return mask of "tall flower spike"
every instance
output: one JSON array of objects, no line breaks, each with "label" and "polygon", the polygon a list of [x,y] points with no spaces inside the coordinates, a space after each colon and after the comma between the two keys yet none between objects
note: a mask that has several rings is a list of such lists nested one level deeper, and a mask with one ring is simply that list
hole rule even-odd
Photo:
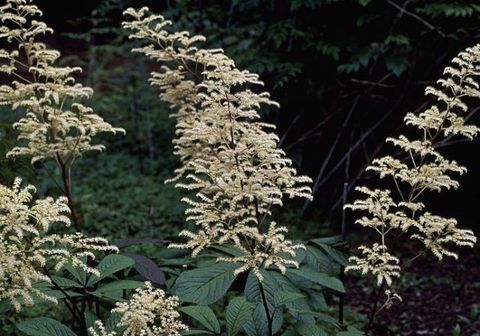
[{"label": "tall flower spike", "polygon": [[115,246],[109,246],[107,241],[102,238],[87,238],[80,234],[52,234],[48,232],[52,224],[59,223],[69,227],[70,221],[67,215],[69,211],[66,198],[62,197],[56,200],[49,198],[33,201],[34,187],[30,185],[23,187],[20,179],[16,179],[12,188],[0,185],[0,300],[9,300],[16,310],[20,310],[22,305],[34,305],[32,295],[48,301],[56,302],[55,298],[45,294],[33,285],[39,282],[44,281],[50,283],[50,279],[45,272],[46,267],[57,271],[67,263],[82,268],[87,272],[95,274],[96,270],[89,267],[84,261],[85,257],[95,258],[93,251],[119,251]]},{"label": "tall flower spike", "polygon": [[103,149],[103,145],[95,145],[90,142],[96,134],[103,132],[124,132],[123,129],[112,127],[82,102],[92,96],[92,89],[75,82],[74,74],[82,70],[77,67],[60,67],[55,65],[61,54],[56,50],[47,48],[45,44],[39,41],[40,36],[54,32],[45,23],[37,20],[43,13],[28,0],[7,0],[5,5],[0,6],[0,38],[13,45],[13,50],[0,50],[0,70],[12,80],[10,84],[0,86],[0,104],[10,106],[14,109],[22,109],[27,113],[13,126],[19,133],[18,139],[25,141],[25,145],[16,147],[9,152],[7,156],[29,156],[32,162],[47,158],[54,158],[68,164],[84,152]]},{"label": "tall flower spike", "polygon": [[[419,114],[408,113],[405,118],[406,124],[420,131],[418,139],[410,140],[403,135],[386,140],[404,151],[405,156],[410,159],[404,162],[389,156],[373,160],[372,165],[366,169],[379,173],[380,178],[391,178],[395,193],[388,190],[371,190],[366,187],[356,188],[367,196],[345,207],[368,213],[356,222],[377,232],[380,243],[375,243],[372,248],[360,246],[361,255],[350,258],[352,265],[347,269],[360,271],[364,274],[370,274],[376,277],[378,285],[392,286],[392,279],[400,277],[399,259],[388,252],[388,246],[392,234],[401,231],[408,233],[411,238],[420,240],[427,251],[431,251],[440,260],[445,256],[459,257],[451,249],[452,245],[472,247],[477,240],[472,231],[457,228],[458,221],[431,214],[419,200],[420,196],[427,190],[440,192],[445,189],[457,189],[460,185],[451,174],[465,174],[466,168],[453,161],[447,160],[438,150],[436,144],[443,139],[455,136],[462,136],[472,140],[480,131],[476,125],[467,125],[463,116],[468,109],[466,102],[467,98],[480,98],[479,84],[475,81],[480,72],[480,44],[459,53],[452,61],[452,65],[444,69],[444,78],[437,80],[438,88],[426,87],[426,94],[435,96],[437,103]],[[391,304],[392,292],[387,288],[387,298]]]},{"label": "tall flower spike", "polygon": [[148,7],[138,10],[128,9],[125,13],[131,20],[123,23],[124,27],[134,32],[129,37],[147,42],[146,46],[133,50],[142,53],[161,64],[159,72],[153,72],[150,83],[160,89],[160,97],[178,111],[173,116],[177,119],[176,127],[175,152],[183,162],[174,180],[183,179],[177,186],[196,192],[196,197],[183,199],[190,206],[187,211],[188,219],[195,222],[198,228],[195,232],[185,230],[180,235],[189,239],[186,244],[173,245],[192,249],[194,256],[212,244],[233,244],[245,253],[245,257],[230,261],[244,263],[239,272],[273,265],[284,271],[286,266],[297,265],[284,255],[294,257],[296,249],[301,248],[285,239],[284,228],[278,228],[267,220],[273,206],[282,206],[284,197],[302,197],[311,199],[310,178],[298,175],[291,162],[278,146],[278,136],[271,131],[276,127],[260,121],[258,110],[263,106],[278,106],[269,96],[267,92],[255,93],[249,87],[262,84],[257,74],[236,68],[234,61],[225,55],[221,49],[202,49],[198,45],[206,39],[201,36],[190,36],[188,32],[173,32],[168,29],[171,22],[158,15],[148,15]]}]

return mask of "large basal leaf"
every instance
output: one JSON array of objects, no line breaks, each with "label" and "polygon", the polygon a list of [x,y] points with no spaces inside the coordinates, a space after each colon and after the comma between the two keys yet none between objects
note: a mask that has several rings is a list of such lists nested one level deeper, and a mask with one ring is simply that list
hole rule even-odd
[{"label": "large basal leaf", "polygon": [[135,262],[132,258],[125,256],[116,254],[112,254],[105,257],[98,265],[96,269],[99,271],[100,275],[99,277],[92,275],[88,281],[86,286],[91,286],[102,279],[111,275],[119,271],[133,266]]},{"label": "large basal leaf", "polygon": [[319,272],[316,272],[306,267],[302,267],[298,269],[287,269],[289,273],[302,277],[306,279],[322,286],[333,290],[341,292],[345,292],[344,286],[343,286],[342,282],[338,279]]},{"label": "large basal leaf", "polygon": [[207,306],[187,306],[185,307],[180,307],[178,310],[198,321],[201,325],[205,327],[209,330],[217,334],[220,334],[220,326],[219,322],[211,308]]},{"label": "large basal leaf", "polygon": [[193,302],[200,305],[208,305],[213,303],[220,299],[227,291],[235,279],[233,271],[241,265],[230,263],[216,263],[209,266],[199,268],[181,273],[174,285],[173,290],[180,300],[186,302]]},{"label": "large basal leaf", "polygon": [[158,267],[156,263],[149,258],[145,256],[139,254],[131,253],[123,254],[131,258],[135,261],[134,268],[144,279],[150,281],[155,284],[160,285],[165,285],[165,275],[163,271]]},{"label": "large basal leaf", "polygon": [[240,332],[245,322],[248,318],[252,310],[255,305],[252,303],[247,301],[245,297],[241,296],[242,297],[236,297],[232,299],[227,307],[226,312],[226,319],[227,331],[229,336],[233,336]]},{"label": "large basal leaf", "polygon": [[[259,304],[247,319],[244,325],[244,330],[248,336],[269,336],[269,332],[267,314],[263,305]],[[274,334],[280,330],[283,322],[283,313],[277,309],[273,317],[272,324],[272,333]],[[274,312],[269,309],[269,313],[270,315]]]},{"label": "large basal leaf", "polygon": [[[267,303],[270,310],[274,309],[274,294],[280,291],[284,291],[301,294],[302,292],[284,275],[276,271],[261,270],[264,279],[262,283],[265,293]],[[245,289],[245,293],[248,300],[257,303],[261,301],[260,289],[257,277],[251,272],[248,277]],[[289,309],[308,311],[310,308],[307,299],[304,298],[287,303],[286,306]],[[292,312],[293,317],[306,323],[315,323],[313,316],[303,314],[299,314]]]},{"label": "large basal leaf", "polygon": [[284,291],[280,291],[275,293],[274,294],[273,300],[275,307],[279,307],[283,305],[285,305],[298,300],[304,299],[305,297],[304,295],[300,293]]},{"label": "large basal leaf", "polygon": [[77,336],[71,329],[59,322],[50,318],[41,317],[43,318],[35,318],[24,320],[16,325],[18,329],[27,335],[32,336]]},{"label": "large basal leaf", "polygon": [[100,287],[93,292],[88,292],[91,294],[100,298],[115,299],[122,299],[123,291],[126,290],[130,290],[145,286],[144,285],[144,282],[131,280],[116,280],[106,284]]}]

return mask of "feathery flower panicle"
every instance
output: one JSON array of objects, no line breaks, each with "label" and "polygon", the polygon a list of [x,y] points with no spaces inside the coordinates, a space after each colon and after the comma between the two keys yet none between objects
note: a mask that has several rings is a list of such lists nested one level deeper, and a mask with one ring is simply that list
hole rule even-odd
[{"label": "feathery flower panicle", "polygon": [[[476,125],[467,125],[464,116],[468,110],[467,99],[480,98],[480,90],[476,78],[480,73],[480,44],[459,53],[452,61],[452,65],[444,69],[444,77],[437,81],[438,87],[426,87],[426,94],[435,96],[437,103],[417,115],[409,112],[405,118],[405,124],[419,130],[419,138],[412,140],[403,135],[393,138],[388,138],[387,141],[400,148],[409,160],[401,161],[390,156],[374,159],[367,170],[378,172],[380,179],[391,178],[395,191],[372,189],[365,187],[356,188],[367,197],[356,200],[345,208],[362,211],[368,214],[355,222],[377,231],[380,242],[370,247],[360,246],[361,255],[350,258],[352,265],[346,269],[360,271],[364,274],[370,274],[377,278],[377,285],[392,286],[392,279],[400,277],[399,259],[391,254],[388,249],[391,234],[401,231],[422,242],[426,250],[431,252],[440,260],[445,256],[459,257],[451,249],[453,245],[471,247],[476,243],[476,238],[471,230],[458,229],[456,220],[435,215],[425,209],[425,204],[419,201],[419,197],[426,191],[441,191],[447,189],[457,189],[460,185],[453,174],[460,175],[468,170],[455,161],[446,159],[438,150],[437,145],[439,141],[455,136],[462,136],[470,140],[476,137],[480,130]],[[400,298],[387,289],[386,293],[388,303]]]},{"label": "feathery flower panicle", "polygon": [[285,256],[293,257],[301,245],[293,244],[284,237],[285,228],[276,228],[275,223],[269,223],[268,218],[273,206],[282,206],[284,197],[303,197],[311,200],[310,178],[298,175],[291,162],[278,146],[279,137],[273,132],[274,126],[260,121],[258,110],[263,106],[279,106],[269,98],[268,92],[256,93],[249,87],[263,84],[257,74],[236,68],[234,61],[225,55],[221,49],[202,49],[198,44],[206,39],[202,36],[192,36],[187,32],[175,32],[168,29],[171,22],[158,15],[149,15],[147,7],[136,10],[131,8],[124,12],[130,20],[123,23],[124,27],[132,31],[131,38],[147,42],[146,46],[133,50],[142,53],[161,64],[159,71],[152,73],[150,83],[160,89],[160,97],[176,109],[176,138],[173,142],[176,154],[182,160],[182,167],[176,170],[176,176],[172,181],[183,180],[175,186],[196,192],[196,197],[183,199],[190,206],[186,212],[188,220],[195,222],[198,228],[194,231],[184,230],[179,234],[189,240],[184,244],[171,245],[191,249],[194,256],[212,244],[232,244],[245,252],[245,256],[222,260],[244,263],[238,272],[253,269],[258,276],[260,267],[276,266],[284,273],[286,266],[297,266],[294,261]]},{"label": "feathery flower panicle", "polygon": [[[182,331],[188,330],[188,327],[180,321],[180,315],[177,310],[179,303],[178,298],[174,296],[166,297],[165,292],[160,289],[154,288],[150,282],[145,282],[145,287],[137,289],[128,302],[117,302],[116,307],[112,311],[120,314],[120,320],[117,326],[125,329],[119,334],[122,336],[179,336]],[[97,321],[94,326],[89,330],[92,336],[113,336],[118,335],[114,332],[108,333],[102,323]]]},{"label": "feathery flower panicle", "polygon": [[25,146],[14,147],[7,156],[29,156],[33,162],[47,158],[52,158],[68,163],[86,151],[102,150],[104,146],[91,144],[92,137],[101,132],[124,132],[123,129],[113,127],[96,114],[83,102],[93,94],[92,89],[75,82],[74,74],[82,70],[78,67],[60,67],[55,65],[61,54],[56,50],[50,49],[43,43],[38,41],[39,36],[54,32],[44,23],[35,19],[43,14],[37,7],[26,0],[7,0],[5,5],[0,6],[0,38],[13,45],[13,50],[0,50],[0,71],[12,79],[10,84],[0,86],[0,104],[25,111],[25,116],[13,125],[19,133],[18,139],[25,141]]},{"label": "feathery flower panicle", "polygon": [[22,186],[22,181],[17,178],[11,189],[0,184],[0,300],[9,300],[17,311],[21,309],[22,304],[33,305],[32,295],[56,303],[56,299],[45,294],[34,286],[38,282],[52,282],[44,270],[50,268],[57,271],[67,263],[93,274],[98,272],[85,264],[85,257],[95,258],[93,251],[118,251],[117,247],[108,245],[107,239],[99,238],[87,238],[80,234],[49,234],[50,225],[57,223],[66,226],[70,226],[70,220],[67,216],[70,211],[65,197],[61,197],[55,200],[50,197],[40,200],[33,201],[34,187],[30,185]]}]

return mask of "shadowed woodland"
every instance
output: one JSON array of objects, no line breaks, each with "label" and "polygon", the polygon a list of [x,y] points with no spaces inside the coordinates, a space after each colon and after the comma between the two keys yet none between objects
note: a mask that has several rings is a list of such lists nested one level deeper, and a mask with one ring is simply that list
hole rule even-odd
[{"label": "shadowed woodland", "polygon": [[[178,232],[196,225],[186,222],[184,213],[189,205],[181,202],[185,192],[164,181],[173,177],[181,162],[174,154],[175,122],[169,102],[159,98],[159,88],[149,85],[150,72],[160,69],[160,62],[129,51],[142,46],[141,40],[129,38],[130,31],[122,27],[125,10],[144,6],[172,21],[172,31],[186,31],[208,38],[201,48],[221,48],[239,69],[257,73],[271,99],[279,103],[279,107],[265,104],[258,110],[261,120],[275,125],[279,145],[300,175],[310,176],[313,198],[285,198],[283,207],[272,208],[272,220],[288,228],[288,239],[309,242],[325,258],[315,261],[317,267],[344,286],[344,294],[331,284],[316,303],[318,329],[306,329],[293,322],[303,309],[285,316],[276,331],[274,314],[265,333],[244,329],[238,334],[253,335],[354,335],[480,335],[480,258],[478,246],[455,248],[460,260],[447,257],[440,262],[430,253],[416,257],[423,243],[401,235],[394,241],[402,263],[402,277],[396,281],[395,290],[403,299],[377,311],[375,305],[384,295],[372,279],[355,272],[343,273],[348,257],[356,254],[358,245],[371,245],[375,240],[375,234],[354,222],[362,216],[342,207],[358,198],[355,188],[363,185],[385,187],[389,183],[378,179],[379,171],[366,170],[375,158],[390,155],[404,162],[410,159],[409,154],[384,142],[387,137],[414,136],[415,132],[405,128],[405,115],[410,112],[417,115],[436,102],[437,96],[425,95],[425,87],[433,85],[456,55],[480,41],[480,5],[472,1],[346,0],[295,0],[287,1],[233,0],[229,1],[183,0],[100,0],[79,2],[36,0],[35,4],[43,11],[42,20],[55,31],[40,37],[48,46],[61,52],[62,56],[57,62],[62,66],[80,66],[84,71],[75,75],[77,81],[95,90],[88,106],[109,123],[126,131],[125,135],[98,133],[96,142],[106,145],[106,151],[85,153],[76,158],[71,178],[71,195],[76,217],[74,221],[85,235],[105,238],[137,262],[135,270],[114,272],[117,280],[150,281],[171,288],[183,269],[200,269],[208,255],[193,263],[186,254],[165,249],[166,240],[179,243]],[[445,136],[435,146],[447,157],[467,166],[468,172],[457,178],[461,185],[441,193],[432,192],[422,200],[430,210],[458,220],[459,226],[479,234],[477,207],[480,202],[478,140]],[[12,127],[26,112],[2,103],[0,115],[0,184],[10,187],[17,176],[37,187],[37,198],[61,196],[64,189],[54,160],[40,160],[30,165],[30,157],[7,157],[7,153],[19,144],[18,131]],[[13,315],[0,302],[0,335],[24,335],[16,325],[26,319],[43,315],[69,324],[61,306],[36,305]],[[251,272],[232,280],[230,290],[212,310],[222,320],[228,301],[251,285]],[[206,335],[234,335],[230,326],[206,327],[196,314],[182,307],[183,321]],[[471,99],[463,118],[470,124],[479,125],[479,100]],[[105,316],[111,297],[105,296],[86,310],[98,318]],[[82,324],[72,318],[70,327],[81,336]],[[87,316],[85,325],[92,326],[95,318]],[[230,253],[224,248],[204,253]],[[1,85],[11,80],[2,72]],[[151,269],[142,256],[157,265]],[[122,288],[124,298],[132,288]],[[10,45],[2,39],[1,49]],[[289,324],[297,326],[289,332]]]}]

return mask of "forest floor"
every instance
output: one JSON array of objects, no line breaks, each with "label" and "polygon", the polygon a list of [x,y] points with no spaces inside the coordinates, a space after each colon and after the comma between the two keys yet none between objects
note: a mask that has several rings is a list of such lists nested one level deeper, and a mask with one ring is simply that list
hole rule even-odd
[{"label": "forest floor", "polygon": [[[439,336],[480,336],[480,250],[476,248],[462,254],[458,262],[450,258],[440,262],[432,257],[420,258],[406,270],[402,276],[401,287],[399,291],[403,301],[395,304],[391,308],[380,311],[376,318],[376,323],[373,329],[374,336],[412,336],[416,335]],[[368,315],[373,299],[370,288],[364,279],[350,275],[346,281],[348,295],[346,304],[354,308],[357,312]]]}]

